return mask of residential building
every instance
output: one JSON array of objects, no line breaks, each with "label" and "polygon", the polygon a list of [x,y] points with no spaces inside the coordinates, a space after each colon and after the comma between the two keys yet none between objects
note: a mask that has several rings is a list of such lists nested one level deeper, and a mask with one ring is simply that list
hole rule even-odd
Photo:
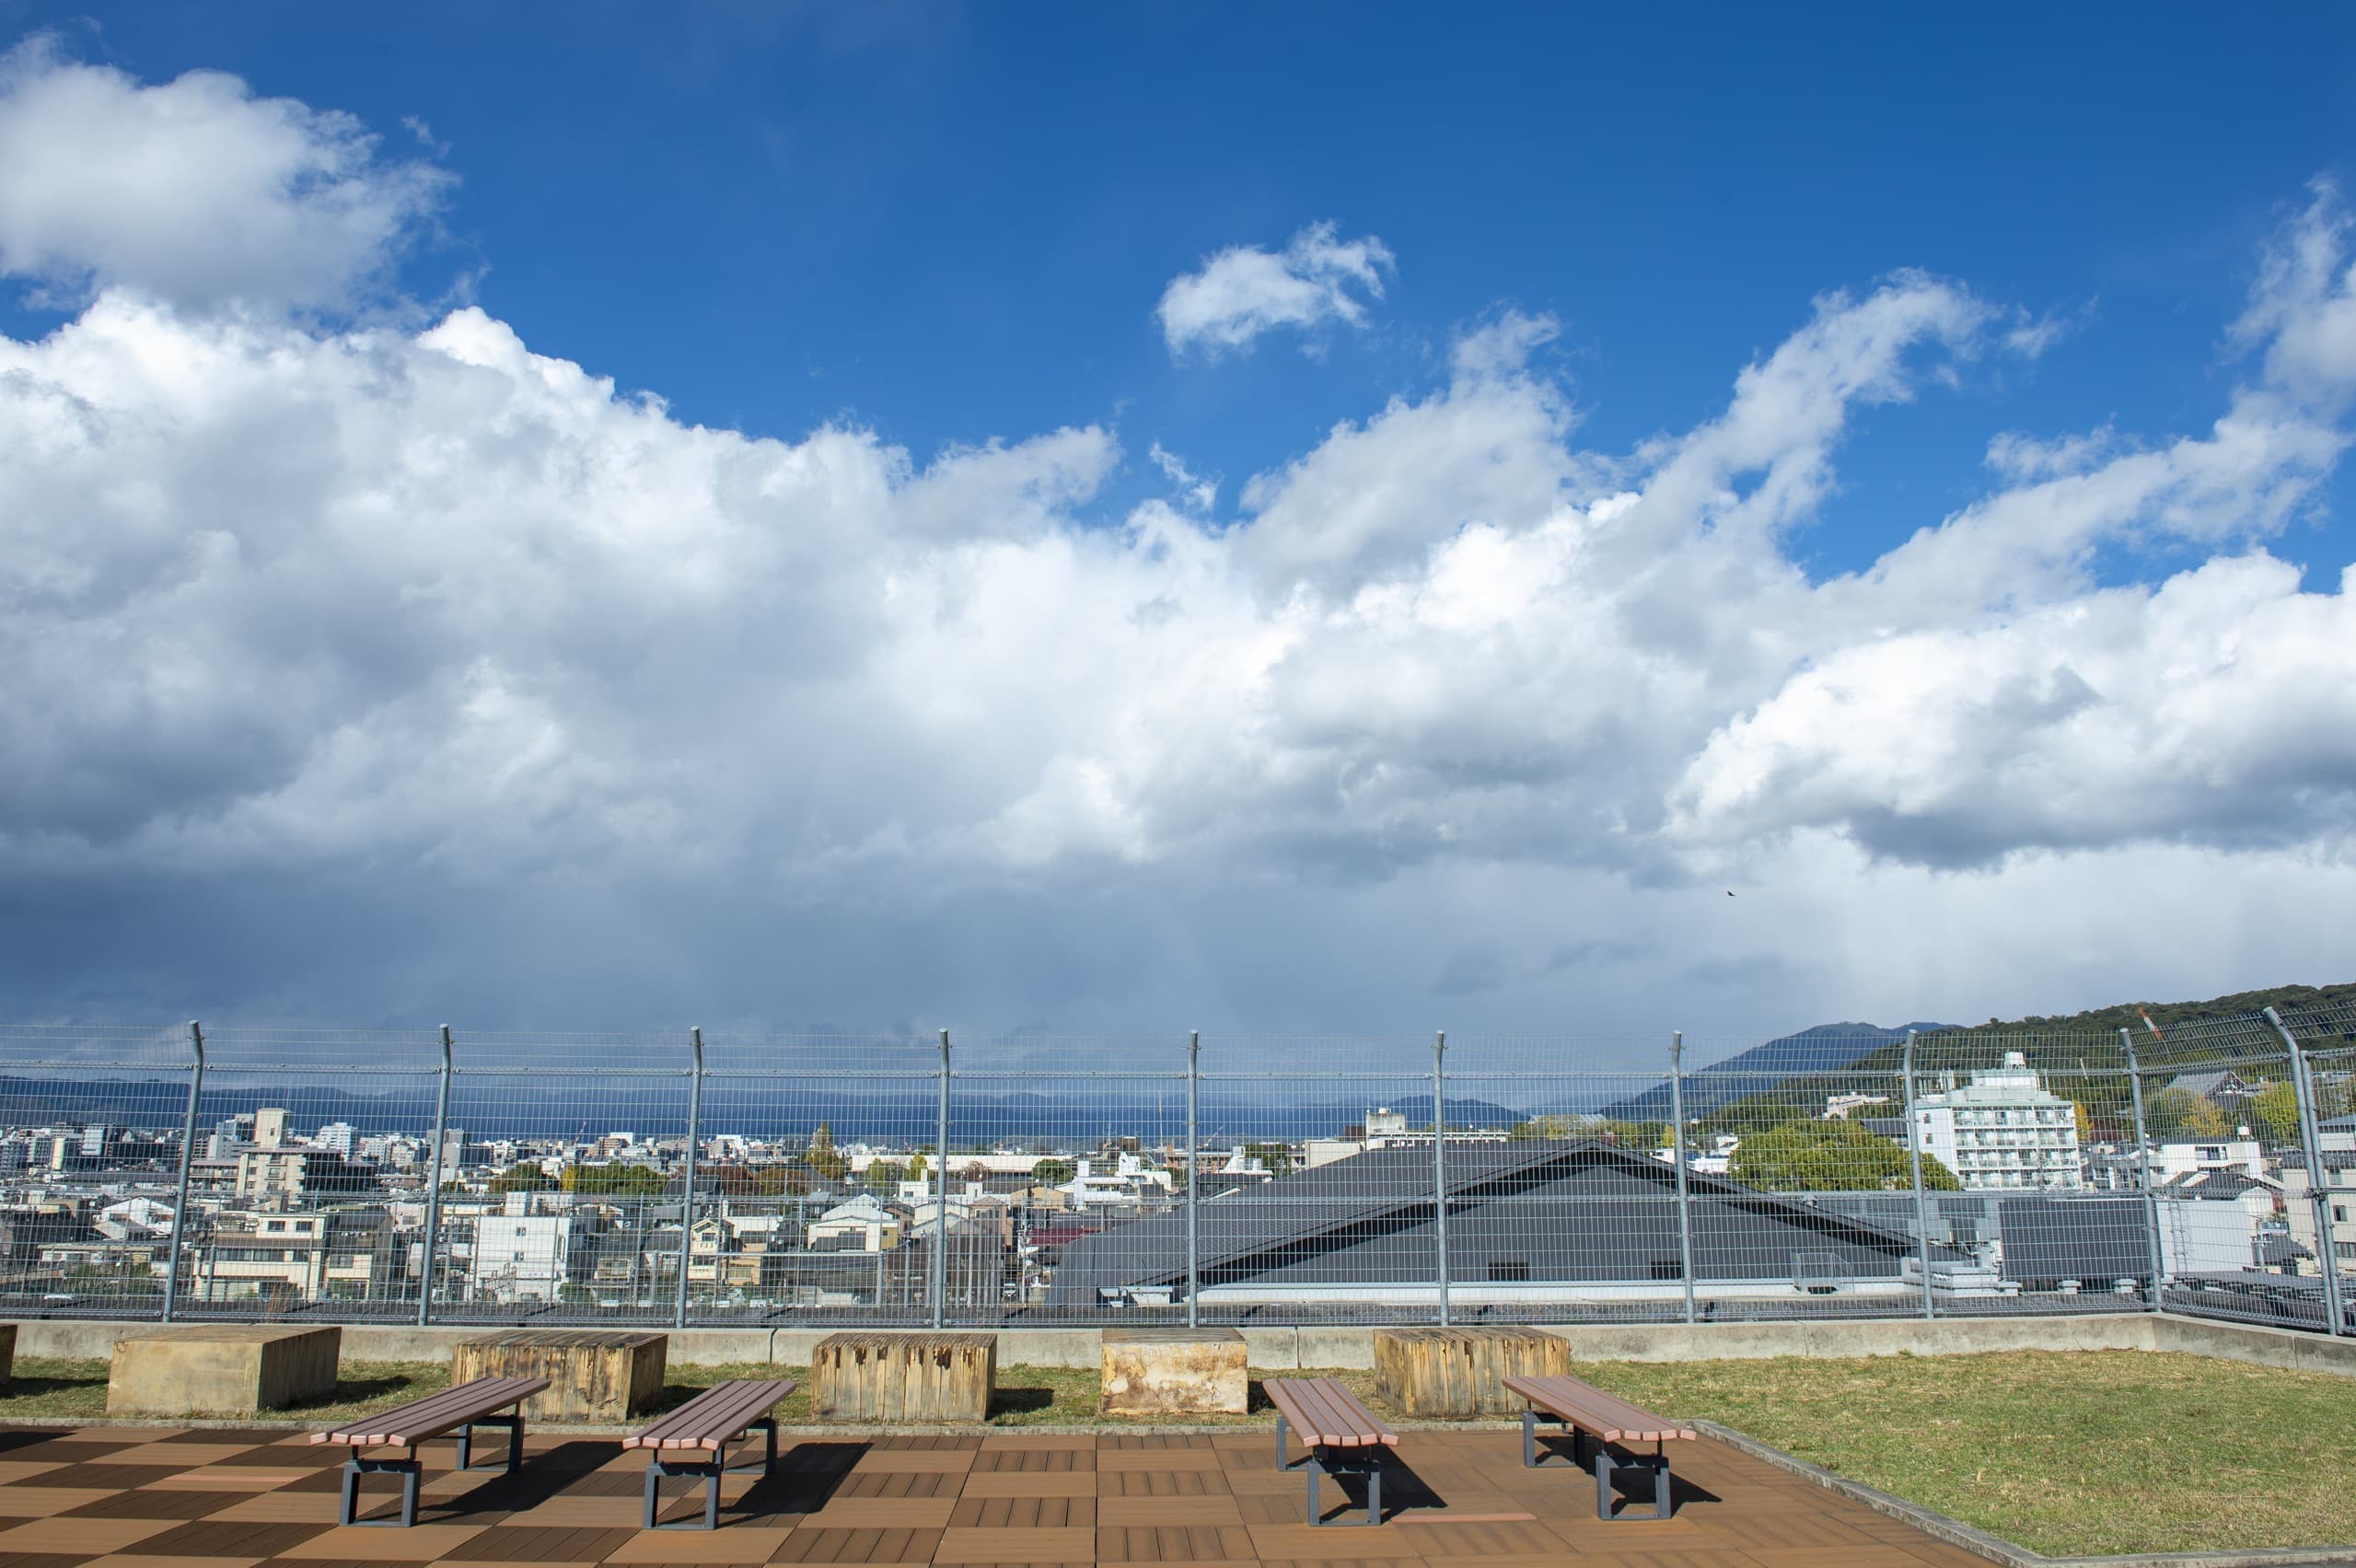
[{"label": "residential building", "polygon": [[2266,1164],[2261,1144],[2254,1138],[2243,1136],[2237,1138],[2192,1142],[2161,1143],[2153,1149],[2152,1166],[2155,1181],[2172,1181],[2198,1172],[2235,1172],[2254,1179],[2265,1175]]},{"label": "residential building", "polygon": [[2254,1091],[2255,1087],[2234,1071],[2227,1069],[2181,1074],[2172,1078],[2166,1086],[2193,1096],[2223,1109],[2237,1109]]},{"label": "residential building", "polygon": [[474,1243],[467,1276],[470,1295],[498,1301],[528,1300],[555,1302],[568,1281],[576,1218],[571,1212],[532,1213],[528,1205],[528,1193],[509,1193],[505,1210],[477,1217],[474,1226]]},{"label": "residential building", "polygon": [[[2323,1156],[2327,1203],[2338,1272],[2344,1276],[2356,1272],[2356,1152],[2332,1151]],[[2306,1166],[2302,1159],[2287,1160],[2281,1168],[2283,1217],[2292,1242],[2318,1260],[2324,1256]],[[2312,1260],[2301,1265],[2302,1272],[2319,1272],[2319,1264]]]},{"label": "residential building", "polygon": [[2086,1186],[2072,1102],[2047,1091],[2022,1052],[2008,1052],[2002,1069],[1975,1074],[1969,1083],[1918,1096],[1911,1128],[1923,1152],[1945,1165],[1966,1189],[2082,1190]]},{"label": "residential building", "polygon": [[338,1153],[293,1145],[261,1145],[238,1151],[234,1190],[238,1198],[252,1199],[274,1196],[294,1199],[322,1192],[349,1192],[373,1185],[373,1173],[366,1167],[349,1166]]},{"label": "residential building", "polygon": [[862,1193],[824,1212],[809,1227],[806,1244],[813,1250],[881,1251],[899,1246],[904,1233],[904,1217],[885,1206],[872,1195]]}]

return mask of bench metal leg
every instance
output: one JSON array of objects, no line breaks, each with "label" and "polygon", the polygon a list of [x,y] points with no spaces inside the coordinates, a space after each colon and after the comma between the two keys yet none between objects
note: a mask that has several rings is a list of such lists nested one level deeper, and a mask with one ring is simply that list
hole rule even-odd
[{"label": "bench metal leg", "polygon": [[[1625,1469],[1645,1469],[1653,1472],[1654,1512],[1652,1518],[1666,1520],[1672,1516],[1673,1506],[1671,1473],[1665,1452],[1657,1451],[1654,1456],[1635,1456],[1631,1462],[1622,1466],[1609,1446],[1597,1439],[1593,1468],[1596,1481],[1597,1518],[1613,1522],[1614,1484],[1615,1471]],[[1645,1517],[1633,1512],[1618,1516],[1622,1520]]]},{"label": "bench metal leg", "polygon": [[[722,1481],[726,1469],[726,1452],[724,1445],[710,1461],[676,1462],[650,1457],[644,1477],[643,1524],[644,1529],[717,1529]],[[704,1481],[706,1488],[702,1520],[684,1519],[667,1524],[658,1524],[660,1480],[676,1478]],[[774,1451],[773,1426],[770,1435],[772,1465]]]},{"label": "bench metal leg", "polygon": [[[413,1458],[403,1459],[373,1459],[354,1454],[343,1467],[339,1523],[346,1527],[408,1527],[415,1523],[422,1465]],[[397,1519],[365,1519],[357,1517],[357,1489],[360,1476],[372,1473],[396,1473],[402,1477],[401,1510]]]},{"label": "bench metal leg", "polygon": [[506,1470],[512,1474],[520,1469],[523,1460],[523,1449],[526,1434],[526,1421],[520,1411],[511,1416],[496,1416],[485,1418],[482,1424],[507,1427],[510,1436]]},{"label": "bench metal leg", "polygon": [[[1324,1449],[1312,1448],[1302,1460],[1285,1468],[1306,1468],[1306,1520],[1310,1526],[1322,1526],[1321,1481],[1327,1474],[1362,1474],[1367,1481],[1367,1512],[1362,1525],[1374,1526],[1382,1523],[1381,1504],[1382,1466],[1378,1449],[1370,1457],[1329,1461]],[[1331,1522],[1338,1527],[1353,1522],[1345,1518]]]}]

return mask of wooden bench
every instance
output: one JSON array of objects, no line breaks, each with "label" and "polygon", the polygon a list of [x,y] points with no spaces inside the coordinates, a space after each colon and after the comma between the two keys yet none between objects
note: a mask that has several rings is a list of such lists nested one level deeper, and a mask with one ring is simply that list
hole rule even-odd
[{"label": "wooden bench", "polygon": [[[1321,1525],[1320,1476],[1360,1473],[1367,1479],[1367,1526],[1381,1524],[1380,1492],[1383,1451],[1399,1444],[1399,1434],[1373,1414],[1341,1384],[1330,1378],[1267,1379],[1263,1388],[1279,1413],[1276,1427],[1277,1462],[1281,1469],[1307,1468],[1307,1521],[1311,1526]],[[1296,1429],[1307,1452],[1300,1461],[1287,1461],[1287,1426]]]},{"label": "wooden bench", "polygon": [[[1668,1519],[1672,1513],[1671,1473],[1663,1445],[1671,1440],[1698,1440],[1699,1434],[1614,1397],[1570,1376],[1508,1376],[1504,1385],[1528,1402],[1523,1413],[1524,1468],[1538,1468],[1542,1461],[1536,1438],[1538,1420],[1549,1419],[1572,1432],[1573,1463],[1588,1468],[1580,1452],[1582,1435],[1594,1436],[1596,1446],[1592,1467],[1596,1479],[1598,1518],[1613,1520],[1614,1477],[1622,1469],[1647,1469],[1653,1473],[1656,1519]],[[1611,1445],[1653,1442],[1654,1453],[1621,1464]]]},{"label": "wooden bench", "polygon": [[[489,1377],[475,1380],[309,1437],[312,1444],[337,1444],[355,1450],[344,1467],[339,1523],[344,1526],[413,1526],[422,1469],[415,1451],[423,1443],[456,1434],[458,1470],[470,1469],[472,1430],[475,1425],[505,1426],[510,1434],[507,1469],[511,1473],[520,1467],[526,1423],[520,1411],[498,1414],[548,1387],[546,1378]],[[363,1473],[395,1472],[404,1477],[399,1519],[356,1519],[357,1481]],[[409,1450],[403,1458],[371,1458],[357,1450],[389,1446]]]},{"label": "wooden bench", "polygon": [[[777,1458],[777,1423],[771,1411],[797,1387],[793,1379],[730,1380],[716,1384],[652,1425],[623,1439],[623,1449],[644,1449],[648,1454],[644,1499],[644,1528],[698,1528],[691,1518],[665,1526],[656,1524],[660,1480],[683,1476],[702,1479],[708,1483],[702,1528],[717,1528],[722,1478],[727,1469],[726,1446],[758,1429],[767,1434],[767,1452],[762,1473],[773,1471]],[[703,1456],[693,1459],[666,1457],[689,1453]]]}]

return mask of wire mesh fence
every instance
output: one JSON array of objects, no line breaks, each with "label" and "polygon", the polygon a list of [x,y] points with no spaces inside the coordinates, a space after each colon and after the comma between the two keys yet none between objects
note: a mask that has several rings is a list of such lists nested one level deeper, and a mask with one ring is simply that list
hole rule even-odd
[{"label": "wire mesh fence", "polygon": [[0,1311],[14,1316],[532,1324],[876,1325],[1644,1322],[2171,1310],[2334,1333],[2356,1329],[2356,1007],[2231,1016],[2118,1034],[1825,1029],[1776,1040],[1104,1036],[563,1034],[0,1026]]}]

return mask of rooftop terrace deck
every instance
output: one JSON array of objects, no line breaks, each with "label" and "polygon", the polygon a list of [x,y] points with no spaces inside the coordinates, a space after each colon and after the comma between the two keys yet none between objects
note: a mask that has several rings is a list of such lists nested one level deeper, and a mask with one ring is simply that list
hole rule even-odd
[{"label": "rooftop terrace deck", "polygon": [[[638,1529],[643,1456],[621,1450],[617,1437],[534,1434],[524,1471],[447,1472],[447,1446],[431,1449],[418,1526],[408,1530],[334,1527],[340,1452],[312,1446],[301,1432],[51,1427],[0,1430],[0,1560],[13,1567],[279,1568],[372,1563],[1008,1564],[1030,1563],[1364,1564],[1376,1568],[1534,1568],[1568,1561],[1595,1568],[1978,1568],[1984,1561],[1712,1440],[1681,1446],[1675,1519],[1604,1523],[1594,1517],[1593,1481],[1570,1467],[1521,1469],[1518,1431],[1408,1432],[1383,1493],[1390,1521],[1379,1527],[1310,1527],[1302,1521],[1303,1478],[1276,1470],[1267,1431],[1132,1436],[1028,1433],[791,1439],[772,1478],[749,1469],[726,1482],[722,1528],[710,1533]],[[665,1516],[683,1516],[696,1505],[682,1498]],[[1345,1509],[1329,1482],[1329,1517]]]}]

